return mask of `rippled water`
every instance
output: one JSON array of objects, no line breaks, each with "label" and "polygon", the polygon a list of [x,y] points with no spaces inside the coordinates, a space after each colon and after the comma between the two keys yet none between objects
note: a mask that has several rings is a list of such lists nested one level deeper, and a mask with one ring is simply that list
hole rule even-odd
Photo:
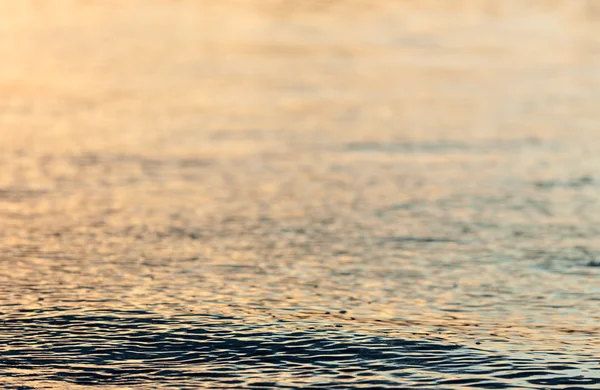
[{"label": "rippled water", "polygon": [[546,0],[374,1],[275,1],[59,0],[51,2],[0,2],[0,345],[0,384],[6,389],[153,388],[468,388],[595,389],[600,387],[600,110],[600,10],[594,1]]}]

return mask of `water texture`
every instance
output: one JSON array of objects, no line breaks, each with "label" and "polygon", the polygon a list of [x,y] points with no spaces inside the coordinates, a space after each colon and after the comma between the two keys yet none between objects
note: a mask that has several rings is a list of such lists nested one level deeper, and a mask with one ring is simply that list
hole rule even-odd
[{"label": "water texture", "polygon": [[383,388],[455,388],[600,389],[600,259],[600,9],[594,1],[552,0],[354,1],[58,0],[51,2],[0,2],[0,387],[10,389]]}]

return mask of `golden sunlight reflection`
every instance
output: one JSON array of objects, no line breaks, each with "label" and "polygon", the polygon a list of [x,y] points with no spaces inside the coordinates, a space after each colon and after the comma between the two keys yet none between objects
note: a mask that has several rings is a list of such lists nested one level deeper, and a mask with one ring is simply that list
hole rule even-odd
[{"label": "golden sunlight reflection", "polygon": [[600,8],[592,1],[549,0],[365,1],[58,0],[54,1],[0,1],[0,270],[1,383],[53,389],[106,385],[106,389],[178,385],[188,388],[224,386],[355,386],[413,387],[495,383],[504,387],[597,386],[600,326],[599,197]]}]

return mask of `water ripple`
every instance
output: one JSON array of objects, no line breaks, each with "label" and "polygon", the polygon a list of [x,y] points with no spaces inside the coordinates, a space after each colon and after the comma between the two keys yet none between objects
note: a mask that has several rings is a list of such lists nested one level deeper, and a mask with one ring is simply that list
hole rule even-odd
[{"label": "water ripple", "polygon": [[[199,315],[165,318],[151,312],[133,311],[83,313],[45,312],[41,310],[7,317],[2,323],[0,377],[18,377],[25,382],[34,374],[47,380],[61,380],[82,385],[98,384],[141,385],[159,382],[165,384],[185,383],[186,387],[201,386],[250,387],[344,387],[351,383],[353,387],[407,387],[463,385],[480,388],[541,388],[558,385],[576,385],[582,389],[591,389],[600,384],[600,378],[582,374],[585,361],[575,365],[554,365],[547,357],[515,359],[491,352],[450,343],[367,335],[347,330],[310,330],[282,331],[280,323],[249,325],[241,318],[221,316]],[[560,354],[553,359],[560,360]]]},{"label": "water ripple", "polygon": [[40,1],[0,1],[0,372],[0,387],[9,389],[238,388],[443,388],[596,389],[600,387],[600,198],[599,101],[600,2],[564,0],[462,0],[458,1],[358,0],[314,1],[169,0],[53,0],[51,7]]}]

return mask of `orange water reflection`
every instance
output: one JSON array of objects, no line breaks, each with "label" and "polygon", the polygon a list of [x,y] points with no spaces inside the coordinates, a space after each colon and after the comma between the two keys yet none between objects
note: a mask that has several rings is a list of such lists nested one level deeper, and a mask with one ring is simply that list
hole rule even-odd
[{"label": "orange water reflection", "polygon": [[416,339],[433,339],[511,354],[555,350],[598,356],[600,282],[597,255],[599,138],[600,34],[594,2],[548,1],[351,1],[326,2],[172,1],[59,1],[0,3],[0,130],[1,310],[8,318],[24,310],[148,310],[166,317],[187,313],[231,315],[258,324],[280,320],[286,330],[342,326],[350,332]]}]

